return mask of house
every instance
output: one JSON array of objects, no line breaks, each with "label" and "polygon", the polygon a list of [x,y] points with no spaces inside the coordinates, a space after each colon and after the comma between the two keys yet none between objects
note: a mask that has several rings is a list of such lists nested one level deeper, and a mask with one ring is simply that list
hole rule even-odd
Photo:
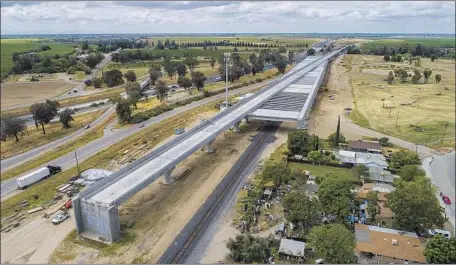
[{"label": "house", "polygon": [[355,224],[356,252],[358,258],[358,263],[375,263],[386,264],[391,263],[395,264],[414,263],[426,263],[426,259],[423,254],[424,247],[418,237],[415,233],[401,231],[374,226],[363,225],[358,223]]},{"label": "house", "polygon": [[359,141],[349,141],[348,148],[351,151],[369,153],[376,153],[381,154],[382,150],[382,147],[380,143],[376,142],[370,142],[358,140]]},{"label": "house", "polygon": [[336,156],[341,162],[343,164],[360,165],[364,165],[368,167],[379,167],[383,169],[385,169],[389,166],[384,155],[379,154],[367,153],[351,151],[343,150],[339,150]]},{"label": "house", "polygon": [[[387,184],[381,183],[364,183],[362,187],[358,189],[357,194],[357,198],[363,200],[367,200],[367,195],[369,191],[378,191],[378,196],[380,208],[380,214],[376,218],[377,222],[378,221],[392,222],[393,214],[390,208],[387,207],[387,199],[386,195],[396,189],[392,186]],[[370,213],[366,212],[366,217],[369,218],[369,214]],[[366,207],[368,202],[365,201]]]},{"label": "house", "polygon": [[369,167],[369,179],[373,181],[378,182],[392,184],[394,179],[398,177],[395,176],[390,172],[379,167]]},{"label": "house", "polygon": [[305,258],[305,251],[306,243],[304,242],[288,239],[282,238],[280,243],[279,250],[279,255],[284,255],[299,258]]}]

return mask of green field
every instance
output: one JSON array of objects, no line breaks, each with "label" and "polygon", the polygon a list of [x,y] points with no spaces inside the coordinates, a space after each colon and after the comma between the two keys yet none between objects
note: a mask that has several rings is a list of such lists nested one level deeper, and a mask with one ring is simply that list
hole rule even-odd
[{"label": "green field", "polygon": [[68,44],[48,43],[44,43],[39,41],[39,39],[1,39],[0,43],[1,47],[1,76],[2,78],[6,77],[9,72],[13,67],[12,54],[15,52],[21,53],[22,52],[26,52],[38,48],[42,45],[48,45],[52,48],[50,50],[38,53],[44,55],[65,54],[71,53],[76,50],[74,49],[73,45]]},{"label": "green field", "polygon": [[363,48],[367,48],[365,49],[381,46],[385,46],[398,47],[407,44],[412,47],[416,46],[419,43],[427,47],[456,48],[455,38],[431,38],[427,39],[415,38],[407,38],[405,39],[388,39],[376,40],[371,42],[367,42],[363,44]]}]

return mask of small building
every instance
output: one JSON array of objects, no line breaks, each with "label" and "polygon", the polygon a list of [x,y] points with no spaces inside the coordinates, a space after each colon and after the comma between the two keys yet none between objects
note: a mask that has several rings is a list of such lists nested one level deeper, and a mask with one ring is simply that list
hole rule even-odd
[{"label": "small building", "polygon": [[305,258],[305,251],[306,243],[304,242],[288,239],[282,238],[280,243],[279,250],[279,255],[284,255],[299,258]]},{"label": "small building", "polygon": [[358,259],[359,263],[401,264],[408,263],[426,263],[426,259],[423,253],[424,248],[418,236],[414,233],[395,230],[374,226],[363,225],[358,223],[355,224],[356,252]]},{"label": "small building", "polygon": [[[387,199],[386,195],[396,189],[392,186],[387,184],[381,183],[365,183],[362,187],[358,189],[357,194],[357,198],[363,200],[367,200],[367,195],[369,191],[378,191],[378,196],[380,208],[380,214],[376,217],[376,221],[384,221],[388,223],[392,223],[393,214],[390,208],[387,207]],[[370,213],[366,212],[368,218]],[[366,203],[367,206],[367,202]]]},{"label": "small building", "polygon": [[385,170],[388,166],[385,156],[381,154],[366,153],[360,152],[350,151],[344,150],[340,150],[336,153],[336,157],[340,160],[342,164],[360,165],[364,165],[367,167],[379,167]]},{"label": "small building", "polygon": [[392,184],[394,179],[398,177],[395,176],[390,172],[379,167],[369,167],[369,179],[373,181],[378,182]]},{"label": "small building", "polygon": [[348,148],[351,151],[369,153],[374,153],[381,154],[382,150],[382,147],[380,143],[376,142],[372,142],[357,140],[359,141],[349,141]]}]

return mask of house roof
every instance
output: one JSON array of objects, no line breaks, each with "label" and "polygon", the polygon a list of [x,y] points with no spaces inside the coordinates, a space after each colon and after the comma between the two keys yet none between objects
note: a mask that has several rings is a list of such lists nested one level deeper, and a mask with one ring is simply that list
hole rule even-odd
[{"label": "house roof", "polygon": [[369,177],[371,180],[383,182],[393,183],[393,181],[395,177],[390,172],[379,167],[369,167]]},{"label": "house roof", "polygon": [[[383,228],[375,226],[369,226],[355,223],[356,251],[361,252],[367,252],[388,257],[422,263],[426,263],[426,259],[423,254],[424,248],[416,234],[413,233]],[[397,245],[392,244],[393,239],[397,241]]]},{"label": "house roof", "polygon": [[381,144],[377,142],[365,142],[360,140],[358,141],[349,141],[349,149],[356,149],[373,150],[380,150],[381,152]]},{"label": "house roof", "polygon": [[299,257],[304,257],[305,246],[305,242],[302,242],[283,238],[282,237],[279,248],[279,253],[283,253],[289,255]]}]

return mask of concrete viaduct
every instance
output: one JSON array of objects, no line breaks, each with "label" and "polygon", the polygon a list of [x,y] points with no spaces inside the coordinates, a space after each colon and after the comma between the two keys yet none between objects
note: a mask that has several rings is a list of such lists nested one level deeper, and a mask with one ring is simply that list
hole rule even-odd
[{"label": "concrete viaduct", "polygon": [[80,192],[73,200],[74,212],[78,234],[91,239],[108,243],[118,240],[121,236],[120,224],[118,214],[118,206],[159,178],[163,176],[163,184],[172,184],[171,173],[176,166],[194,152],[202,149],[207,152],[212,152],[211,144],[218,135],[232,128],[237,132],[242,119],[252,119],[294,121],[299,129],[306,128],[305,124],[329,60],[335,56],[345,52],[345,47],[322,56],[310,56],[298,63],[294,68],[277,80],[270,82],[268,86],[250,97],[244,98],[234,105],[220,112],[212,118],[204,121],[183,134],[164,144],[145,156],[128,165],[110,176]]}]

